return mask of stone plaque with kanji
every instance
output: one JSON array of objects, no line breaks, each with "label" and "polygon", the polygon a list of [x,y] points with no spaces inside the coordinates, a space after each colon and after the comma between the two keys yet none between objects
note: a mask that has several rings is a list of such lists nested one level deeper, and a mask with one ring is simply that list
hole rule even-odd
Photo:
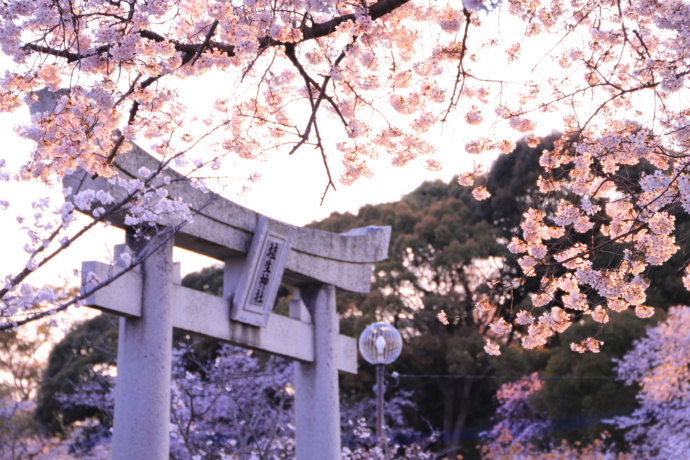
[{"label": "stone plaque with kanji", "polygon": [[273,308],[285,267],[287,257],[291,247],[293,227],[289,225],[260,216],[247,257],[244,261],[237,285],[237,291],[233,295],[231,316],[233,320],[256,326],[265,327],[269,316]]}]

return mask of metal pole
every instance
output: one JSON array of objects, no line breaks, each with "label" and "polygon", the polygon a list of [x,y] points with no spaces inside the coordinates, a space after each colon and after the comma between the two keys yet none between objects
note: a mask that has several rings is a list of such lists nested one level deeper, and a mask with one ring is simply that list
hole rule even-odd
[{"label": "metal pole", "polygon": [[384,393],[385,390],[384,385],[384,365],[379,363],[376,367],[376,387],[377,391],[376,410],[377,423],[376,426],[376,436],[378,446],[383,446],[383,433],[384,415],[383,411]]}]

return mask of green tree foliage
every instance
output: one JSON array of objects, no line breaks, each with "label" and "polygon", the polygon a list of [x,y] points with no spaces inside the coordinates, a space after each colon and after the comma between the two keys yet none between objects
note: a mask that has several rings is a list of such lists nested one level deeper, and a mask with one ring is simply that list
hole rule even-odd
[{"label": "green tree foliage", "polygon": [[[491,413],[492,397],[497,387],[497,380],[481,379],[505,372],[522,374],[530,369],[524,354],[513,349],[501,359],[489,357],[483,349],[489,324],[501,317],[508,319],[515,301],[512,295],[494,296],[486,282],[497,279],[508,280],[514,269],[505,262],[504,234],[492,221],[499,218],[515,226],[519,223],[520,206],[505,203],[508,197],[519,200],[515,183],[500,202],[501,210],[493,211],[490,205],[480,206],[472,197],[469,190],[453,181],[449,184],[437,181],[425,183],[398,202],[363,207],[357,215],[335,214],[312,226],[324,230],[338,232],[368,225],[393,225],[389,259],[375,266],[372,293],[365,297],[343,296],[339,298],[343,329],[356,337],[371,321],[384,319],[391,322],[402,332],[406,342],[403,354],[394,365],[395,370],[404,375],[432,375],[445,376],[404,380],[405,384],[417,389],[420,428],[427,419],[435,428],[443,431],[442,441],[448,449],[460,443],[462,430],[468,426],[486,424]],[[346,386],[358,392],[370,391],[370,379],[358,378],[358,382],[345,381]],[[524,148],[518,163],[529,169],[528,154],[537,155]],[[475,308],[476,302],[489,299],[492,307],[483,312]],[[444,326],[437,318],[443,310],[451,320]],[[491,183],[506,187],[500,179],[490,177]],[[510,171],[514,164],[502,168]],[[362,370],[370,368],[363,362]]]},{"label": "green tree foliage", "polygon": [[117,347],[117,335],[116,318],[109,315],[101,315],[79,325],[62,339],[51,351],[48,362],[39,391],[37,407],[35,417],[50,432],[56,434],[64,434],[74,422],[93,417],[99,418],[103,424],[110,425],[107,415],[90,406],[75,406],[65,407],[60,400],[60,395],[68,395],[73,393],[77,383],[93,378],[93,368],[114,365]]},{"label": "green tree foliage", "polygon": [[219,296],[222,296],[223,284],[223,271],[222,267],[216,266],[207,267],[198,272],[191,273],[185,276],[182,281],[182,285],[196,290]]}]

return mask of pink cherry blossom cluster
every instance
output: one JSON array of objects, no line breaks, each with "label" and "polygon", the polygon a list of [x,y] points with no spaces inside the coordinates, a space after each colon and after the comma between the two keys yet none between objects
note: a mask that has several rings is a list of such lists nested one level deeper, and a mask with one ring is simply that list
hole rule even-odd
[{"label": "pink cherry blossom cluster", "polygon": [[[149,232],[153,228],[162,224],[168,226],[160,232],[168,232],[170,238],[176,229],[192,220],[194,213],[187,204],[176,198],[170,197],[167,187],[172,180],[158,171],[141,168],[136,178],[127,179],[117,176],[107,179],[112,185],[112,192],[90,189],[74,191],[69,187],[63,190],[65,201],[56,206],[49,198],[41,198],[33,202],[31,219],[20,214],[17,219],[20,229],[26,234],[27,242],[23,247],[26,254],[26,264],[15,271],[3,275],[3,286],[0,290],[0,330],[7,329],[57,313],[72,305],[77,305],[92,292],[112,282],[112,278],[102,279],[93,273],[83,273],[84,291],[78,294],[64,292],[64,289],[49,287],[38,289],[31,284],[31,275],[69,248],[74,242],[97,225],[107,224],[107,219],[117,215],[134,229]],[[126,252],[118,263],[128,269],[140,263],[142,259]],[[76,218],[76,212],[89,213],[94,219],[85,223]],[[18,180],[18,177],[7,177],[8,180]]]},{"label": "pink cherry blossom cluster", "polygon": [[[224,101],[208,118],[212,133],[228,140],[211,143],[219,157],[229,153],[252,159],[271,149],[297,148],[305,143],[317,145],[326,159],[326,149],[338,150],[347,169],[340,179],[346,184],[368,175],[358,162],[363,145],[377,150],[370,158],[389,153],[394,164],[401,165],[421,156],[399,153],[407,147],[396,142],[376,142],[386,130],[425,135],[458,107],[459,98],[473,98],[485,105],[491,102],[492,90],[486,85],[464,85],[472,70],[465,67],[456,79],[457,90],[449,91],[447,65],[466,53],[457,43],[457,33],[464,33],[477,47],[482,46],[478,35],[468,33],[482,24],[478,12],[490,9],[482,1],[443,6],[428,0],[413,3],[383,1],[371,7],[335,0],[306,1],[294,0],[277,9],[268,0],[165,3],[161,2],[131,3],[80,0],[63,9],[53,2],[41,1],[30,8],[25,0],[11,0],[0,9],[0,46],[18,65],[0,81],[0,110],[17,109],[22,97],[46,85],[53,90],[69,85],[57,110],[37,118],[22,134],[38,142],[30,173],[36,176],[63,171],[78,165],[104,176],[121,147],[121,139],[147,138],[158,153],[171,156],[176,150],[170,139],[192,117],[176,97],[180,79],[202,78],[216,70],[241,76],[218,91],[218,100]],[[343,125],[341,134],[361,137],[356,156],[346,144],[323,145],[317,126],[332,119]],[[521,114],[513,124],[521,131],[530,131],[534,125]],[[481,108],[473,108],[467,119],[472,125],[481,122]],[[435,154],[435,144],[419,143],[426,157]],[[438,159],[424,158],[429,169],[437,169],[442,165]],[[506,144],[490,143],[483,148],[507,151]],[[391,108],[406,116],[393,119],[385,114]],[[431,39],[423,52],[417,42]],[[460,65],[479,61],[474,54]],[[297,115],[312,112],[311,118]]]},{"label": "pink cherry blossom cluster", "polygon": [[[566,132],[553,151],[545,151],[540,160],[544,172],[538,183],[543,198],[560,191],[569,193],[548,213],[537,207],[528,210],[521,225],[522,237],[513,239],[507,247],[511,252],[524,255],[518,260],[525,277],[542,276],[541,290],[532,297],[534,307],[548,307],[539,319],[556,333],[563,323],[550,321],[552,315],[563,310],[574,316],[589,315],[596,321],[606,323],[610,313],[632,308],[639,317],[650,317],[655,309],[645,303],[648,284],[645,274],[652,266],[665,264],[679,249],[673,212],[689,211],[687,111],[677,98],[687,97],[686,70],[674,63],[688,61],[683,47],[690,18],[682,1],[660,2],[641,2],[621,8],[620,15],[608,15],[604,4],[592,5],[571,4],[572,8],[580,8],[573,16],[593,26],[593,19],[606,22],[607,27],[591,27],[590,57],[581,50],[570,50],[556,59],[564,68],[572,68],[579,63],[589,69],[580,82],[558,78],[552,80],[552,99],[545,98],[541,89],[531,88],[521,102],[543,110],[564,101],[576,108],[581,95],[599,100],[591,108],[564,117]],[[564,12],[562,4],[554,12],[553,3],[510,1],[510,11],[539,26],[529,30],[538,33],[549,30]],[[520,112],[501,105],[496,114],[510,118],[510,124],[519,131],[532,129],[527,122],[523,125]],[[634,108],[647,92],[663,105],[653,116]],[[548,333],[534,326],[525,337],[529,345],[541,344]],[[597,351],[601,342],[591,338],[572,346],[577,351]],[[605,268],[595,268],[602,252],[615,259]],[[626,34],[631,25],[637,29],[632,42]],[[555,276],[557,266],[567,272]],[[639,176],[628,173],[639,167]],[[604,237],[596,242],[590,235]],[[690,287],[686,272],[684,282]]]},{"label": "pink cherry blossom cluster", "polygon": [[636,396],[638,407],[629,415],[619,416],[607,421],[626,431],[626,437],[633,449],[632,453],[638,458],[682,458],[690,447],[690,425],[688,421],[688,411],[690,410],[689,363],[690,340],[686,332],[690,322],[690,308],[686,306],[676,306],[669,309],[667,320],[646,330],[646,336],[636,341],[633,349],[617,362],[618,379],[622,380],[628,385],[635,383],[641,388]]}]

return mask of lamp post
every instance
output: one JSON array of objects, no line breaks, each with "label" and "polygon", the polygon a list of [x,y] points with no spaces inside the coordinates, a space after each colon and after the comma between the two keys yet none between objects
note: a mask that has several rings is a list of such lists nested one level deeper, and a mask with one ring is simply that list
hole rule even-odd
[{"label": "lamp post", "polygon": [[383,421],[384,417],[383,410],[383,405],[384,385],[383,378],[384,366],[391,363],[397,359],[401,352],[402,346],[402,339],[400,333],[392,326],[383,322],[376,322],[365,329],[360,336],[359,341],[359,348],[362,355],[366,361],[376,366],[376,388],[377,392],[376,411],[376,440],[380,446],[382,441]]}]

